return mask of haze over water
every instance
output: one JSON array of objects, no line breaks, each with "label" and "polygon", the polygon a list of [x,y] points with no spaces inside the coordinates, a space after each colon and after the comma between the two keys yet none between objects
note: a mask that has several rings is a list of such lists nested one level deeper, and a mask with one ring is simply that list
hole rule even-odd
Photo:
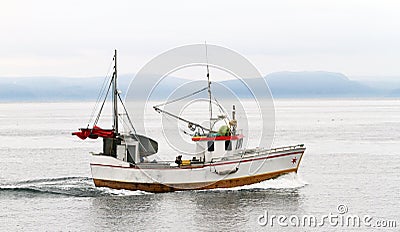
[{"label": "haze over water", "polygon": [[[307,148],[297,175],[288,175],[254,185],[224,190],[192,191],[158,194],[151,194],[139,191],[113,190],[106,188],[95,188],[91,179],[89,163],[89,152],[101,151],[101,140],[82,141],[70,133],[81,127],[85,127],[94,103],[90,102],[78,103],[0,103],[0,109],[0,214],[1,230],[131,230],[252,230],[299,230],[293,227],[261,227],[256,220],[267,210],[269,214],[298,215],[311,214],[317,216],[338,212],[337,205],[347,205],[349,214],[370,215],[375,219],[396,220],[399,228],[400,195],[400,181],[399,177],[400,99],[336,100],[277,100],[275,102],[276,112],[276,131],[274,147],[304,143]],[[328,225],[323,230],[339,230]],[[300,230],[310,230],[306,227]]]}]

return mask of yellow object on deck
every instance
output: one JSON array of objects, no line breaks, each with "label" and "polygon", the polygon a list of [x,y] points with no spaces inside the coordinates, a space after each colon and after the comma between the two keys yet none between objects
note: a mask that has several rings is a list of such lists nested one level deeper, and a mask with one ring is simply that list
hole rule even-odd
[{"label": "yellow object on deck", "polygon": [[181,165],[184,166],[191,165],[191,160],[182,160],[182,161]]}]

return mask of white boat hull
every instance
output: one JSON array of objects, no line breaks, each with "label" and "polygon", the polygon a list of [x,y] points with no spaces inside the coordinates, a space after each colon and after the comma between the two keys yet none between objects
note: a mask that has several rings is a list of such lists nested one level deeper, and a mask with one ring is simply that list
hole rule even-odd
[{"label": "white boat hull", "polygon": [[297,171],[304,152],[305,148],[296,146],[289,149],[276,149],[245,155],[239,158],[226,160],[220,160],[215,162],[189,166],[173,167],[160,166],[156,164],[145,164],[133,165],[110,156],[105,156],[93,155],[92,160],[90,165],[94,182],[97,187],[107,187],[117,189],[139,190],[151,192],[165,192],[185,190],[223,188],[228,188],[256,183],[288,173]]}]

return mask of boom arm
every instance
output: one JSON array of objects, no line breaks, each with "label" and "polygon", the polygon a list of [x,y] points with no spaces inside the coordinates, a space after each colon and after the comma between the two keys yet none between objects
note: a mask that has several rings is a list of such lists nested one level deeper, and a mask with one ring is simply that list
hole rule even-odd
[{"label": "boom arm", "polygon": [[212,130],[201,125],[190,121],[188,120],[173,114],[167,111],[163,110],[156,106],[153,106],[154,110],[158,112],[158,113],[162,113],[177,119],[192,125],[196,127],[200,128],[205,131],[207,131],[211,133],[216,133],[216,131],[212,131]]}]

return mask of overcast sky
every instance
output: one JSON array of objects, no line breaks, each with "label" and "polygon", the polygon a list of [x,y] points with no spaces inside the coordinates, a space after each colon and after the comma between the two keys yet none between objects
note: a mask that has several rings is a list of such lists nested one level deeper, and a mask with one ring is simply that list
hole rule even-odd
[{"label": "overcast sky", "polygon": [[162,52],[181,45],[207,42],[235,50],[245,56],[256,65],[262,74],[280,71],[322,70],[340,72],[350,77],[369,76],[400,76],[400,1],[377,0],[373,1],[338,0],[334,1],[308,0],[241,1],[237,4],[230,1],[137,1],[93,1],[73,0],[63,1],[45,0],[25,1],[0,0],[0,77],[29,76],[66,76],[71,77],[94,76],[105,76],[115,47],[119,52],[119,73],[135,73],[150,59]]}]

